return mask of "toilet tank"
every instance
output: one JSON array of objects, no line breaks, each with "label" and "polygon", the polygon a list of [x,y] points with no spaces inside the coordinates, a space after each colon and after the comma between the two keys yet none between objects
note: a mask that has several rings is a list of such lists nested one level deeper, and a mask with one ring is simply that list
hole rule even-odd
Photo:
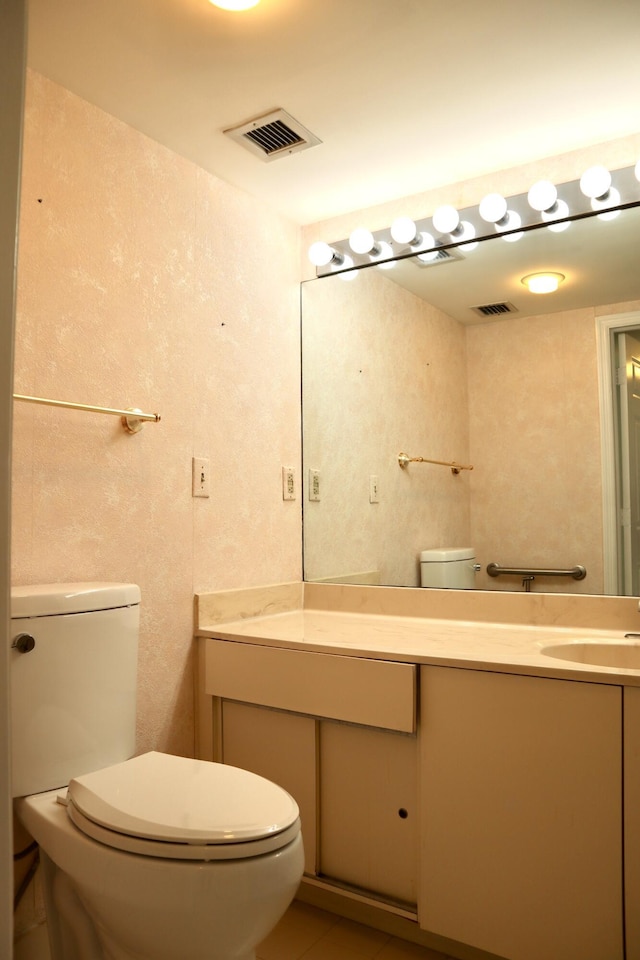
[{"label": "toilet tank", "polygon": [[477,568],[474,548],[462,547],[464,548],[449,548],[431,549],[420,552],[421,587],[464,589],[473,589],[475,585],[475,575]]},{"label": "toilet tank", "polygon": [[[22,796],[66,785],[71,778],[129,758],[135,753],[136,687],[140,591],[135,584],[93,582],[12,587],[11,595],[11,656],[10,675],[12,765],[13,797]],[[34,639],[30,640],[16,642],[22,633]]]}]

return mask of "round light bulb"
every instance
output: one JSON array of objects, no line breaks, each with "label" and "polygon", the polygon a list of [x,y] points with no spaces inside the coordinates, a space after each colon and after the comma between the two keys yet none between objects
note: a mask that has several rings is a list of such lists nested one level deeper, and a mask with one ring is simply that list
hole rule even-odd
[{"label": "round light bulb", "polygon": [[490,223],[496,223],[504,218],[507,212],[507,201],[501,194],[493,193],[484,197],[480,203],[479,208],[479,213],[483,220]]},{"label": "round light bulb", "polygon": [[580,180],[580,188],[583,194],[591,199],[602,197],[606,194],[611,185],[611,173],[603,166],[599,165],[595,165],[584,172]]},{"label": "round light bulb", "polygon": [[419,236],[415,222],[410,217],[399,217],[393,221],[390,230],[392,239],[397,243],[404,245],[412,244]]},{"label": "round light bulb", "polygon": [[495,225],[496,231],[500,232],[515,229],[521,226],[521,216],[516,212],[508,209],[506,213]]},{"label": "round light bulb", "polygon": [[327,266],[333,261],[342,262],[343,257],[336,251],[330,245],[323,241],[317,241],[311,245],[308,251],[308,257],[312,264],[318,267],[323,267]]},{"label": "round light bulb", "polygon": [[455,239],[462,241],[471,241],[475,239],[476,234],[475,227],[468,221],[461,221],[455,231]]},{"label": "round light bulb", "polygon": [[[608,191],[604,199],[595,198],[591,199],[591,206],[593,210],[607,210],[607,208],[618,205],[621,201],[620,193],[617,189],[612,187]],[[615,210],[605,213],[598,214],[598,219],[603,220],[611,220],[616,218],[619,214],[621,210]]]},{"label": "round light bulb", "polygon": [[394,255],[393,250],[390,244],[384,241],[380,241],[376,244],[377,252],[372,254],[372,259],[376,262],[380,261],[378,269],[390,269],[396,266],[396,262],[393,258]]},{"label": "round light bulb", "polygon": [[[499,232],[514,230],[521,226],[521,217],[517,212],[509,210],[502,222],[495,225],[495,229]],[[524,236],[523,232],[515,232],[504,235],[502,238],[505,242],[513,243],[518,241]]]},{"label": "round light bulb", "polygon": [[452,233],[457,227],[459,223],[459,214],[455,207],[448,205],[443,205],[436,210],[432,218],[434,226],[439,233]]},{"label": "round light bulb", "polygon": [[225,10],[234,11],[239,11],[252,8],[258,4],[261,0],[208,0],[213,5]]},{"label": "round light bulb", "polygon": [[440,251],[438,249],[434,249],[427,252],[423,253],[417,255],[417,259],[423,262],[427,263],[435,261],[439,256]]},{"label": "round light bulb", "polygon": [[542,212],[552,209],[557,201],[557,190],[554,184],[547,180],[540,180],[533,185],[528,192],[528,201],[531,208],[537,211]]},{"label": "round light bulb", "polygon": [[343,281],[348,282],[356,280],[360,274],[360,270],[352,270],[346,269],[354,266],[354,262],[352,258],[345,254],[342,264],[340,266],[340,271],[336,275]]},{"label": "round light bulb", "polygon": [[375,240],[372,233],[365,228],[360,227],[355,229],[350,235],[349,240],[349,245],[353,252],[362,255],[372,252],[376,246]]},{"label": "round light bulb", "polygon": [[[543,211],[541,215],[543,221],[548,223],[548,229],[553,232],[559,233],[569,228],[571,222],[565,219],[571,214],[567,203],[563,200],[558,200],[551,211]],[[563,222],[555,222],[553,221],[565,221]]]},{"label": "round light bulb", "polygon": [[421,249],[428,249],[432,248],[436,246],[436,241],[434,237],[429,233],[425,232],[420,232],[420,243],[419,245]]},{"label": "round light bulb", "polygon": [[540,294],[555,292],[558,288],[560,284],[565,278],[563,274],[551,272],[528,275],[522,278],[521,283],[526,286],[531,293]]}]

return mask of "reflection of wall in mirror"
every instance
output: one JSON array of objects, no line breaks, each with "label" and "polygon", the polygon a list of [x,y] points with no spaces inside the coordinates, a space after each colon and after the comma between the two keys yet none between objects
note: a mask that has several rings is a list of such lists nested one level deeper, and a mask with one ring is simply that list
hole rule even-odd
[{"label": "reflection of wall in mirror", "polygon": [[[337,277],[303,285],[304,464],[322,471],[322,500],[316,504],[305,501],[305,579],[357,579],[359,572],[378,575],[381,584],[416,586],[419,582],[418,552],[431,547],[472,545],[483,569],[476,586],[496,590],[521,590],[518,578],[490,579],[483,570],[492,561],[505,565],[564,568],[583,563],[589,573],[584,581],[546,577],[533,588],[547,592],[602,593],[603,583],[600,435],[594,308],[520,319],[511,317],[466,328],[388,280],[380,271],[366,270],[349,283]],[[400,449],[412,455],[473,463],[474,472],[453,477],[447,468],[415,463],[401,471],[396,460]],[[368,481],[371,474],[377,475],[381,502],[370,505]],[[623,311],[626,305],[596,309],[599,314]]]},{"label": "reflection of wall in mirror", "polygon": [[[338,277],[303,284],[303,386],[305,467],[321,470],[321,501],[305,503],[305,579],[350,578],[361,573],[379,573],[381,584],[418,585],[420,573],[415,559],[422,549],[439,544],[466,545],[470,534],[469,474],[454,477],[447,468],[417,464],[401,470],[397,453],[467,461],[469,445],[467,415],[466,353],[464,328],[445,314],[386,279],[383,273],[369,270],[348,281]],[[379,503],[369,503],[369,477],[378,477]]]}]

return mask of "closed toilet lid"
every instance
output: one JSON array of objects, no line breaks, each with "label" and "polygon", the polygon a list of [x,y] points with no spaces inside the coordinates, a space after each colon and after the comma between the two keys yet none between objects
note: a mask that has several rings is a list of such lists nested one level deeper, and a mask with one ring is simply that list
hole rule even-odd
[{"label": "closed toilet lid", "polygon": [[299,812],[296,802],[283,788],[248,771],[227,765],[151,752],[95,772],[75,778],[68,785],[68,801],[83,817],[100,827],[133,837],[179,844],[212,845],[245,844],[286,832],[297,823]]}]

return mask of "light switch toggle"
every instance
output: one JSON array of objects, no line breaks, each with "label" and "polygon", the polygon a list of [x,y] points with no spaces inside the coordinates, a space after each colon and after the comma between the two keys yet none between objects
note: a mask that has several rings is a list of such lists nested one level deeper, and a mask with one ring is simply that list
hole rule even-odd
[{"label": "light switch toggle", "polygon": [[198,458],[194,457],[192,460],[192,496],[206,498],[210,497],[210,462],[208,458]]}]

